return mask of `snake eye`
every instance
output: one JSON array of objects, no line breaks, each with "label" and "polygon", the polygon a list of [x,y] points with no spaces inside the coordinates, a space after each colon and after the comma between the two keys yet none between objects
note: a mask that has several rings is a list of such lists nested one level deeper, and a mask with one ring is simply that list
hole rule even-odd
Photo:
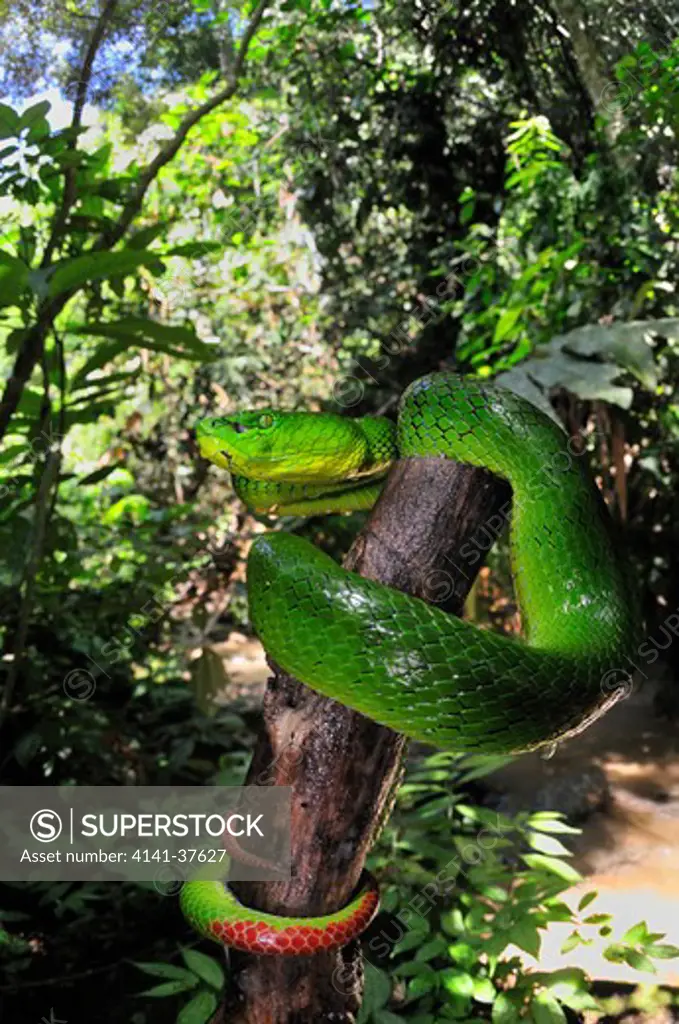
[{"label": "snake eye", "polygon": [[264,413],[260,416],[259,421],[259,427],[265,429],[273,425],[274,419],[272,415]]}]

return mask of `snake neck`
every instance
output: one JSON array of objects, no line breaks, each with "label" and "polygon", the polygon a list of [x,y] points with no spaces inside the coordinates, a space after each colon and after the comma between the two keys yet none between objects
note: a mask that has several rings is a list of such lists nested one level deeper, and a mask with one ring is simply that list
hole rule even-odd
[{"label": "snake neck", "polygon": [[490,470],[512,486],[511,539],[513,577],[526,638],[530,644],[567,655],[595,655],[598,642],[608,651],[611,644],[625,646],[635,628],[634,607],[605,504],[585,469],[584,456],[575,452],[561,427],[530,403],[514,393],[448,374],[433,374],[414,383],[402,397],[398,431],[399,452],[405,456],[442,456]]},{"label": "snake neck", "polygon": [[282,515],[313,515],[368,510],[373,507],[378,498],[390,467],[397,456],[395,424],[383,417],[350,419],[320,414],[283,414],[280,427],[289,432],[289,450],[292,457],[300,441],[299,431],[314,430],[313,445],[309,445],[306,461],[292,468],[283,479],[264,479],[248,473],[253,463],[243,462],[243,471],[232,475],[233,486],[238,496],[254,511]]}]

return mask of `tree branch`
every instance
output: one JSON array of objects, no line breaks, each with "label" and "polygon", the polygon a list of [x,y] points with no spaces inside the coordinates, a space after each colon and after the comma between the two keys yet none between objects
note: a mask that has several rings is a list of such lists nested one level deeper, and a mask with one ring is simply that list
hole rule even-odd
[{"label": "tree branch", "polygon": [[[328,913],[346,904],[358,882],[367,852],[388,813],[399,781],[404,737],[310,690],[272,665],[275,672],[264,701],[265,733],[257,743],[247,784],[292,785],[292,859],[294,875],[289,881],[270,884],[233,884],[244,903],[278,914],[304,915]],[[347,568],[440,605],[458,615],[488,548],[477,531],[482,524],[492,522],[496,533],[509,500],[509,488],[487,472],[443,460],[402,460],[393,470],[377,507],[343,563]],[[319,954],[310,958],[273,958],[231,954],[238,987],[216,1020],[230,1024],[319,1024],[324,1021],[353,1024],[362,995],[362,961],[357,942],[334,954]]]},{"label": "tree branch", "polygon": [[13,644],[13,656],[0,706],[0,731],[11,708],[14,692],[23,660],[37,585],[37,578],[42,560],[44,544],[51,506],[50,496],[52,489],[58,482],[61,459],[60,447],[49,449],[44,465],[36,498],[32,546],[25,572],[23,598],[19,608],[17,628]]},{"label": "tree branch", "polygon": [[[107,0],[94,28],[87,48],[78,80],[73,106],[73,112],[70,126],[72,133],[66,148],[74,152],[77,145],[77,130],[81,125],[83,112],[92,75],[94,60],[119,0]],[[76,191],[77,171],[76,166],[67,166],[64,173],[64,188],[61,205],[55,217],[51,233],[42,258],[41,267],[45,269],[50,263],[54,250],[61,238],[70,211],[77,197]]]}]

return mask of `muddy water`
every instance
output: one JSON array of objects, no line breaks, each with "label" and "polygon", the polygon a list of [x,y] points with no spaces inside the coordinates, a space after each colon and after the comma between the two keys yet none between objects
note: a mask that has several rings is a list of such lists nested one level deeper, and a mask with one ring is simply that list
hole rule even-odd
[{"label": "muddy water", "polygon": [[[582,894],[595,888],[601,895],[586,911],[613,914],[614,937],[644,919],[652,932],[665,932],[668,941],[679,946],[679,727],[654,715],[652,691],[648,690],[624,700],[582,735],[561,746],[548,762],[535,755],[524,755],[494,775],[491,781],[509,807],[528,808],[537,805],[570,811],[574,792],[580,791],[576,802],[596,808],[581,822],[582,835],[566,843],[574,852],[573,864],[585,877],[585,882],[568,893],[567,901],[574,906]],[[594,947],[580,947],[563,957],[558,950],[571,929],[566,925],[552,925],[544,940],[539,964],[543,970],[569,965],[582,967],[595,977],[628,982],[651,981],[679,986],[679,961],[657,961],[658,976],[642,975],[625,965],[614,965],[603,959]],[[553,798],[563,796],[561,809]]]}]

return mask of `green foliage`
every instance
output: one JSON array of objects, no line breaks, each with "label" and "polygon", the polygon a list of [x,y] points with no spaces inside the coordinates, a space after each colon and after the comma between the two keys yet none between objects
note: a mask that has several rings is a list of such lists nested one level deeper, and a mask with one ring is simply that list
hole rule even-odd
[{"label": "green foliage", "polygon": [[223,989],[225,981],[223,971],[215,960],[196,950],[184,947],[181,952],[186,968],[163,962],[135,964],[139,969],[152,976],[169,980],[139,994],[143,998],[159,998],[178,995],[188,992],[192,993],[189,1001],[182,1006],[177,1015],[176,1024],[207,1024],[217,1008],[219,994]]},{"label": "green foliage", "polygon": [[556,836],[579,833],[557,812],[522,813],[513,818],[463,802],[463,789],[470,779],[496,767],[497,759],[464,758],[440,753],[412,766],[401,789],[395,813],[372,856],[372,867],[382,876],[387,920],[378,919],[363,945],[369,968],[366,975],[366,995],[359,1019],[362,1024],[402,1019],[419,1022],[488,1019],[494,1022],[552,1024],[566,1020],[566,1011],[602,1011],[590,990],[590,981],[580,969],[541,971],[525,961],[525,955],[539,961],[542,932],[553,922],[568,922],[574,929],[563,951],[596,942],[603,959],[625,962],[638,971],[654,971],[653,960],[679,955],[679,948],[661,943],[664,936],[650,933],[643,922],[611,942],[611,916],[588,911],[598,894],[586,893],[575,908],[568,902],[567,889],[581,877],[567,862],[570,853]]}]

